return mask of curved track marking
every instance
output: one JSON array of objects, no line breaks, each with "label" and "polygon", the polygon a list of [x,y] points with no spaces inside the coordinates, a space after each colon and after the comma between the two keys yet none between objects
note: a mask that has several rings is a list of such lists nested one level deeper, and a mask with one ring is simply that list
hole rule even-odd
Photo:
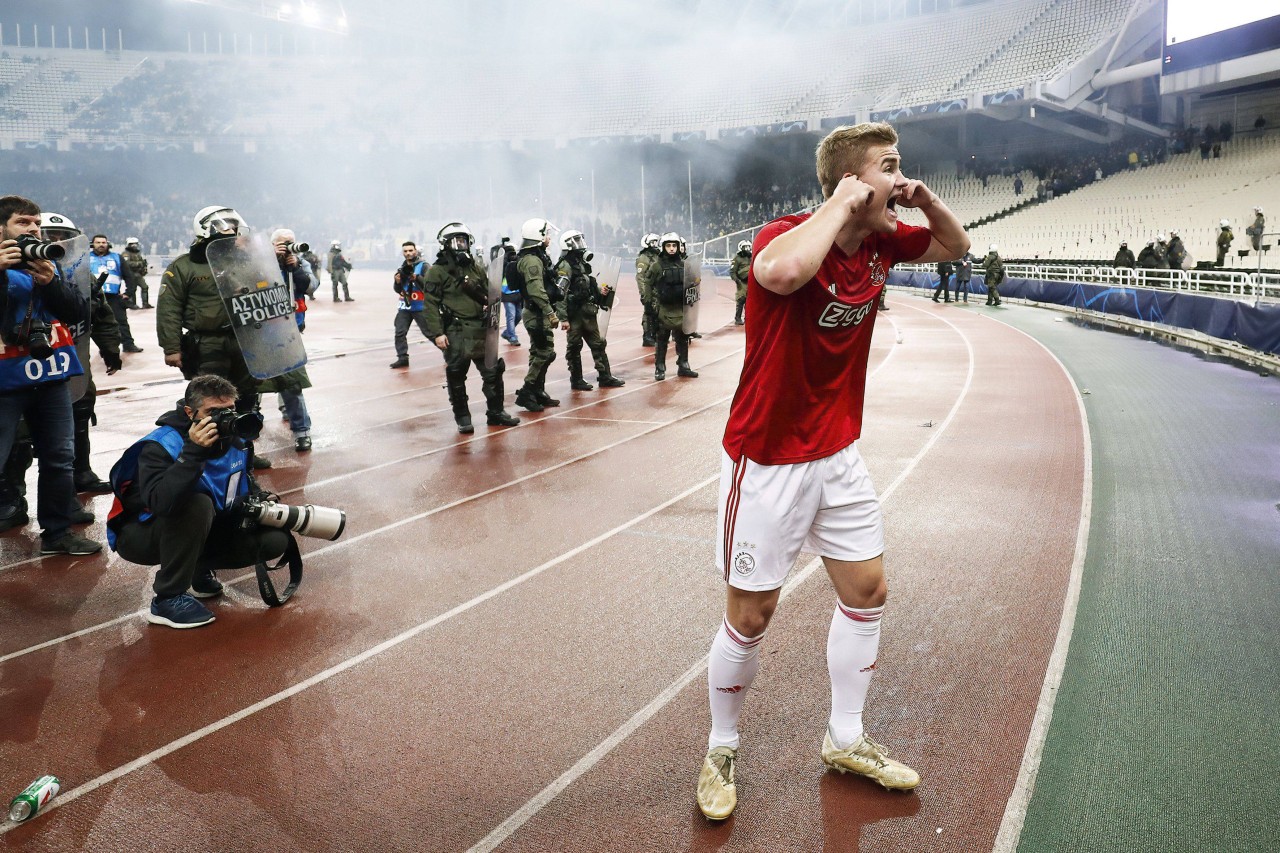
[{"label": "curved track marking", "polygon": [[1075,394],[1081,422],[1083,449],[1083,479],[1080,518],[1073,562],[1064,599],[1061,618],[1016,782],[1007,804],[993,848],[994,853],[1011,853],[1016,850],[1037,776],[1049,727],[1052,719],[1057,694],[1063,675],[1077,611],[1090,529],[1092,494],[1092,460],[1091,437],[1086,409],[1077,384],[1063,363],[1045,344],[1026,332],[996,318],[986,317],[1027,337],[1043,349],[1061,369]]},{"label": "curved track marking", "polygon": [[[707,660],[705,655],[662,691],[651,701],[559,777],[548,785],[470,849],[469,853],[493,850],[626,739],[660,711],[706,670]],[[975,356],[972,344],[964,332],[949,321],[925,310],[906,306],[950,326],[965,344],[968,357],[968,368],[964,384],[959,395],[945,418],[926,443],[885,490],[880,498],[881,503],[886,502],[934,446],[955,418],[971,387],[975,366]],[[816,557],[789,579],[782,589],[779,604],[822,565],[821,557]],[[888,361],[887,357],[867,379],[873,378]],[[896,333],[899,328],[891,321]]]}]

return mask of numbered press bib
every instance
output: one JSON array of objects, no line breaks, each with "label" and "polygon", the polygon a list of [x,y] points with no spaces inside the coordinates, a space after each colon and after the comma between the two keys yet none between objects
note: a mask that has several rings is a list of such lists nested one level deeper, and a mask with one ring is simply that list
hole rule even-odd
[{"label": "numbered press bib", "polygon": [[55,321],[51,327],[49,336],[53,351],[48,357],[41,359],[32,357],[27,347],[5,345],[0,351],[0,391],[18,390],[37,385],[67,380],[71,377],[81,375],[83,371],[71,334],[61,322]]}]

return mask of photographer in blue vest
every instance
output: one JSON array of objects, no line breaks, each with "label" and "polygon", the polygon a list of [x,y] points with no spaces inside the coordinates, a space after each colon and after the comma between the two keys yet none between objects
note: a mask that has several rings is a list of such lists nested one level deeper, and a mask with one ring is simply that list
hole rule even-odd
[{"label": "photographer in blue vest", "polygon": [[126,560],[142,565],[159,565],[153,584],[154,594],[147,621],[179,629],[199,627],[214,621],[214,614],[196,599],[219,596],[224,591],[213,570],[248,566],[283,555],[291,542],[288,532],[268,527],[244,527],[237,502],[254,491],[247,465],[249,457],[243,440],[255,438],[263,423],[260,413],[236,413],[237,388],[224,377],[200,374],[190,381],[178,406],[157,419],[157,428],[127,449],[110,474],[116,497],[107,522],[109,545]]},{"label": "photographer in blue vest", "polygon": [[40,239],[41,212],[37,203],[19,196],[0,197],[0,333],[4,344],[0,354],[0,459],[8,458],[21,418],[26,418],[39,462],[37,516],[41,529],[41,554],[87,555],[101,551],[101,544],[70,531],[71,513],[78,508],[74,486],[74,426],[68,379],[83,373],[69,328],[87,320],[88,301],[74,286],[58,277],[54,263],[62,249]]},{"label": "photographer in blue vest", "polygon": [[431,339],[423,310],[425,305],[424,277],[429,266],[421,256],[417,246],[410,240],[402,244],[403,263],[394,275],[393,290],[398,295],[398,305],[395,319],[393,341],[397,359],[388,366],[393,369],[409,367],[409,359],[407,335],[411,325],[415,324],[426,339]]},{"label": "photographer in blue vest", "polygon": [[117,320],[124,353],[142,353],[142,349],[136,345],[129,326],[125,304],[126,287],[137,288],[137,278],[119,254],[111,251],[109,241],[105,235],[98,234],[93,236],[88,260],[91,274],[95,280],[105,275],[102,287],[106,300]]}]

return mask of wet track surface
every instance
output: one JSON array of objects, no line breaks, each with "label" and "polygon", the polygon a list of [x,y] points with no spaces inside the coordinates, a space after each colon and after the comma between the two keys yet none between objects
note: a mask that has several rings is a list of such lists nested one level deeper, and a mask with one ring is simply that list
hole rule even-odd
[{"label": "wet track surface", "polygon": [[[742,362],[742,330],[733,327],[727,280],[704,306],[705,336],[691,351],[700,379],[653,382],[651,351],[639,347],[638,312],[626,283],[609,354],[626,388],[570,393],[561,352],[549,375],[562,407],[522,416],[520,427],[458,436],[447,408],[440,355],[413,336],[409,371],[388,371],[393,302],[378,275],[358,277],[355,304],[317,303],[308,317],[314,452],[298,455],[276,416],[260,444],[277,464],[261,478],[288,501],[345,507],[351,521],[339,543],[303,540],[307,580],[288,606],[268,612],[245,573],[222,573],[228,589],[212,626],[182,633],[145,624],[151,571],[110,557],[33,559],[33,529],[0,537],[0,692],[10,723],[0,744],[0,785],[15,792],[45,771],[64,780],[60,807],[0,837],[4,849],[171,849],[176,825],[187,849],[552,850],[970,850],[990,848],[1015,781],[1056,633],[1075,552],[1087,453],[1075,389],[1054,359],[1032,339],[986,317],[898,297],[876,326],[862,452],[885,502],[890,600],[867,716],[871,733],[925,777],[919,791],[903,796],[855,778],[824,775],[817,754],[829,699],[823,648],[834,595],[803,555],[764,646],[764,664],[744,713],[739,812],[721,826],[702,820],[691,796],[708,726],[703,662],[722,609],[723,585],[714,567],[715,504],[722,430]],[[135,334],[147,351],[129,362],[127,384],[100,399],[94,465],[100,474],[182,391],[160,358],[144,312],[133,313]],[[524,372],[524,348],[506,348],[508,401]],[[472,416],[484,408],[473,373]]]}]

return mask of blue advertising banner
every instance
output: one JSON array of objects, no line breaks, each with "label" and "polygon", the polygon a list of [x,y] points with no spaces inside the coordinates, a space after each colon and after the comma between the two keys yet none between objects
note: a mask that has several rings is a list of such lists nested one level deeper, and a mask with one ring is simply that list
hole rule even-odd
[{"label": "blue advertising banner", "polygon": [[[1196,331],[1219,339],[1236,342],[1265,353],[1280,354],[1280,305],[1270,304],[1255,305],[1233,299],[1170,291],[1048,280],[1009,278],[999,287],[1001,296],[1055,304]],[[890,285],[932,290],[938,283],[937,274],[891,270],[888,281]],[[985,295],[987,291],[981,275],[975,273],[970,283],[970,293]]]}]

